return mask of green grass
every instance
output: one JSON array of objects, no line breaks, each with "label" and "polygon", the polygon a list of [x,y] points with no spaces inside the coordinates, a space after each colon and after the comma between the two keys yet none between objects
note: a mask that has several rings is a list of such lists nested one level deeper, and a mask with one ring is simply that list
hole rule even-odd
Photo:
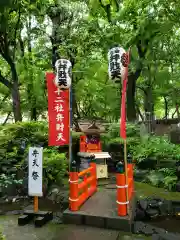
[{"label": "green grass", "polygon": [[136,182],[135,185],[135,189],[137,197],[142,198],[150,196],[154,196],[162,198],[169,200],[180,200],[180,193],[178,192],[170,192],[164,189],[165,188],[160,188],[154,187],[148,184],[139,182]]},{"label": "green grass", "polygon": [[144,240],[149,240],[153,238],[151,237],[149,237],[142,235],[129,234],[124,232],[119,232],[119,236],[117,240],[131,240],[135,239]]}]

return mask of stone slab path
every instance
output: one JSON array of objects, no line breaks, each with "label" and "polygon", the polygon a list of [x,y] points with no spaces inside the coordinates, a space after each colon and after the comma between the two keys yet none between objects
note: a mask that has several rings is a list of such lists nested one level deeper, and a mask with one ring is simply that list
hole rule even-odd
[{"label": "stone slab path", "polygon": [[[116,231],[88,227],[72,225],[66,225],[50,223],[41,228],[34,228],[34,224],[30,224],[25,226],[18,226],[17,224],[18,220],[18,216],[1,216],[0,219],[0,229],[6,237],[6,240],[42,240],[46,239],[51,240],[57,240],[61,239],[72,240],[84,240],[82,239],[91,240],[127,240],[136,239],[136,238],[124,233]],[[138,235],[137,239],[146,239],[143,237],[139,237]]]}]

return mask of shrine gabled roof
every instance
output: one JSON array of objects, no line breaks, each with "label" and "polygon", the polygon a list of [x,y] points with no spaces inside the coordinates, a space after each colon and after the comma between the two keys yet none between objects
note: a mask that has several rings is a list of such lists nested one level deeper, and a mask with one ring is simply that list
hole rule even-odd
[{"label": "shrine gabled roof", "polygon": [[82,133],[83,132],[87,134],[94,134],[98,133],[97,134],[105,132],[105,127],[103,123],[99,122],[86,121],[83,121],[79,122],[79,126]]},{"label": "shrine gabled roof", "polygon": [[87,130],[92,130],[90,129],[97,130],[95,129],[100,130],[100,129],[95,123],[95,122],[87,128],[89,129]]}]

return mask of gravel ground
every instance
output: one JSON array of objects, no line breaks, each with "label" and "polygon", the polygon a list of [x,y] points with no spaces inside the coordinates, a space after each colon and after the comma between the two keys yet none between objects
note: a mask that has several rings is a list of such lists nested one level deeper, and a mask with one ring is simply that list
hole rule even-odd
[{"label": "gravel ground", "polygon": [[[1,216],[0,219],[0,228],[3,232],[6,237],[6,240],[43,240],[48,237],[48,240],[57,240],[61,239],[72,240],[85,240],[83,239],[90,240],[125,240],[136,239],[130,235],[118,232],[119,231],[114,231],[95,228],[81,226],[56,224],[50,223],[46,225],[41,228],[34,228],[34,224],[30,224],[25,226],[21,226],[21,227],[17,225],[18,220],[18,216]],[[146,239],[144,238],[140,238],[138,237],[137,239]]]}]

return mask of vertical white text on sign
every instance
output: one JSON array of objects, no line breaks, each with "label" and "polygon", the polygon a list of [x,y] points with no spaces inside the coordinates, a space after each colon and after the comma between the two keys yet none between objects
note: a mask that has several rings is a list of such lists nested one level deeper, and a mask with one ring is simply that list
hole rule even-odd
[{"label": "vertical white text on sign", "polygon": [[28,174],[29,172],[28,179],[28,192],[29,196],[37,196],[41,197],[43,194],[42,187],[43,169],[43,165],[42,161],[43,157],[43,148],[41,147],[30,147],[29,150],[29,169]]}]

